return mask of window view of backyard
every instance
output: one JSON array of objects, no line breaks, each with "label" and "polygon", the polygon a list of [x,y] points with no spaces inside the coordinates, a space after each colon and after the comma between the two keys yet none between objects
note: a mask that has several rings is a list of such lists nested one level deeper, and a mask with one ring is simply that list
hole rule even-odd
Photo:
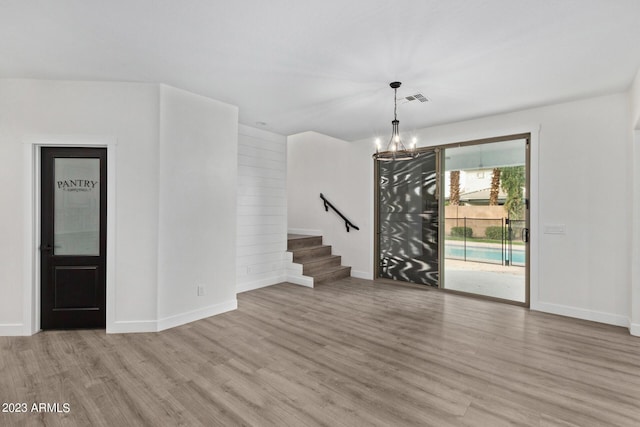
[{"label": "window view of backyard", "polygon": [[525,140],[519,140],[453,148],[445,150],[444,194],[445,198],[444,225],[444,288],[520,302],[526,302],[526,296],[526,194]]}]

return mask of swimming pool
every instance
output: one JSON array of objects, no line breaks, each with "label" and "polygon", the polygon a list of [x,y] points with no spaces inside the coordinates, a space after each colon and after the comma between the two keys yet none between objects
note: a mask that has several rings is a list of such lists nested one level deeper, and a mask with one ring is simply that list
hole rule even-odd
[{"label": "swimming pool", "polygon": [[[503,258],[501,248],[465,246],[467,247],[457,245],[453,246],[445,245],[445,258],[461,259],[465,259],[465,251],[466,253],[466,261],[473,261],[495,263],[502,263]],[[513,249],[511,252],[511,264],[521,265],[525,265],[525,251],[520,249]],[[507,257],[508,253],[505,249],[505,260]]]}]

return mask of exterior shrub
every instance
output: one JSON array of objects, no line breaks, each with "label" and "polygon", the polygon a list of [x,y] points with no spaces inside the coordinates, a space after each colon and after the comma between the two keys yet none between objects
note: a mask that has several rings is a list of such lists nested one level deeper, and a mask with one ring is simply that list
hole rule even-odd
[{"label": "exterior shrub", "polygon": [[[485,233],[486,238],[492,240],[502,240],[503,236],[503,227],[501,226],[490,226],[486,228]],[[507,232],[507,230],[504,230],[504,235],[506,238]]]},{"label": "exterior shrub", "polygon": [[473,236],[473,232],[472,228],[468,227],[452,227],[451,232],[451,236],[456,237],[471,237]]}]

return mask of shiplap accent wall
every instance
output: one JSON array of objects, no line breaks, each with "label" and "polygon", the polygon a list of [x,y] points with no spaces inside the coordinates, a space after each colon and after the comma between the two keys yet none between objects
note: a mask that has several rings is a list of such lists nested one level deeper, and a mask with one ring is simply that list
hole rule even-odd
[{"label": "shiplap accent wall", "polygon": [[237,293],[286,281],[284,260],[287,247],[287,199],[286,186],[287,154],[287,141],[285,136],[239,124],[238,153],[237,237]]}]

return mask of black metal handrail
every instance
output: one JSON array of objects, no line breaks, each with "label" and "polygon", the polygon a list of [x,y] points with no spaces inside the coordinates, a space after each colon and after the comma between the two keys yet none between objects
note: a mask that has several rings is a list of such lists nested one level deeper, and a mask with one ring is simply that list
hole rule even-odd
[{"label": "black metal handrail", "polygon": [[322,193],[320,193],[320,197],[324,202],[325,211],[329,212],[328,211],[330,206],[345,222],[346,230],[348,232],[350,231],[350,227],[359,230],[359,229],[360,228],[355,225],[347,218],[332,204],[325,197]]}]

